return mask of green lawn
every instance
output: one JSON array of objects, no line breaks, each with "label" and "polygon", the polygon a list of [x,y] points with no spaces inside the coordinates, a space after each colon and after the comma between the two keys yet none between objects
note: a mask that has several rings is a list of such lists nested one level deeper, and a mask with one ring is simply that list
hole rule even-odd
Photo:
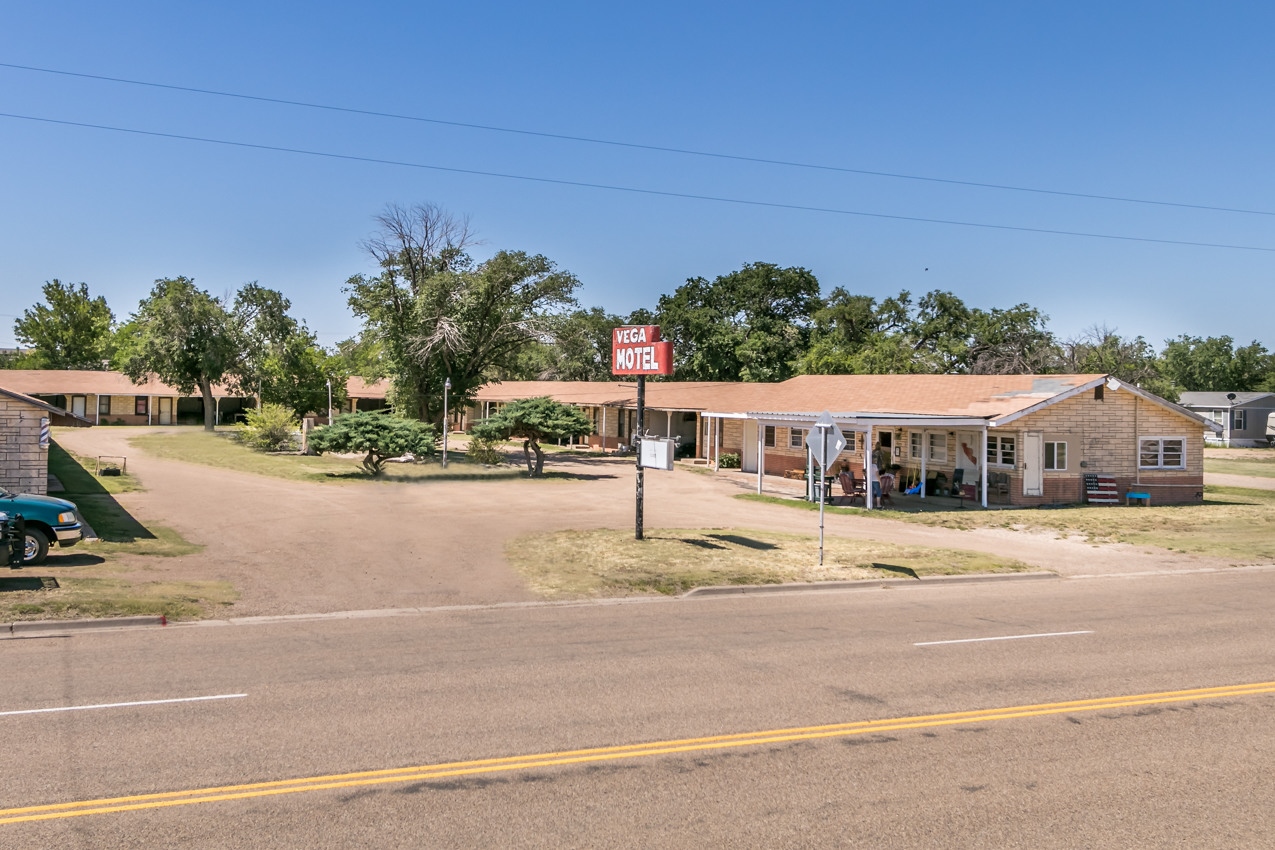
[{"label": "green lawn", "polygon": [[[1236,564],[1275,563],[1275,491],[1208,486],[1203,504],[1153,507],[1115,507],[1081,506],[1052,511],[1032,508],[984,510],[974,508],[916,513],[897,511],[872,511],[871,517],[957,529],[1002,528],[1053,532],[1063,536],[1079,536],[1095,543],[1117,542],[1230,559]],[[815,503],[746,494],[735,497],[768,502],[794,509],[817,510]],[[869,515],[862,508],[827,508],[830,513]]]},{"label": "green lawn", "polygon": [[1204,461],[1204,468],[1206,473],[1211,473],[1271,478],[1275,478],[1275,452],[1270,452],[1271,458],[1261,458],[1249,456],[1229,458],[1206,457]]},{"label": "green lawn", "polygon": [[378,480],[392,482],[412,482],[436,480],[472,480],[517,478],[526,474],[524,470],[512,464],[492,467],[468,463],[463,452],[449,450],[449,467],[445,470],[438,458],[421,463],[388,463],[379,479],[368,476],[360,466],[360,458],[263,453],[249,449],[234,439],[235,430],[227,429],[210,432],[193,428],[188,430],[142,435],[129,441],[146,453],[157,457],[283,479],[318,482],[361,480]]},{"label": "green lawn", "polygon": [[872,579],[1021,571],[1033,569],[1022,562],[975,552],[833,538],[825,541],[825,566],[819,567],[817,536],[748,530],[716,529],[647,531],[644,541],[635,540],[630,530],[565,531],[530,535],[512,540],[505,549],[508,560],[541,596],[565,598],[681,593],[699,586],[764,584]]}]

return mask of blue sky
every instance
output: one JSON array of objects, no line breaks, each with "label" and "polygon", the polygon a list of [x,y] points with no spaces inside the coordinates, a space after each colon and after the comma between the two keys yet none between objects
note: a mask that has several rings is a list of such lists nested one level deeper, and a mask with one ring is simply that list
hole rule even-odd
[{"label": "blue sky", "polygon": [[[755,260],[808,267],[824,285],[877,296],[944,288],[984,308],[1027,302],[1051,315],[1051,328],[1066,338],[1099,323],[1159,344],[1176,334],[1226,335],[1275,347],[1275,216],[1094,200],[707,158],[306,109],[0,67],[0,113],[471,170],[865,213],[1262,248],[1258,251],[1053,235],[647,195],[273,152],[7,118],[0,123],[0,343],[13,345],[12,318],[39,299],[44,280],[86,281],[123,319],[158,277],[188,275],[217,295],[252,280],[282,290],[325,345],[357,332],[340,287],[349,275],[374,269],[359,247],[384,204],[431,201],[471,218],[487,253],[504,247],[543,253],[581,278],[580,302],[622,313],[654,303],[691,276],[713,277]],[[9,4],[0,17],[0,62],[476,124],[864,170],[1275,213],[1275,112],[1270,107],[1275,5],[1254,3],[642,3],[101,4]]]}]

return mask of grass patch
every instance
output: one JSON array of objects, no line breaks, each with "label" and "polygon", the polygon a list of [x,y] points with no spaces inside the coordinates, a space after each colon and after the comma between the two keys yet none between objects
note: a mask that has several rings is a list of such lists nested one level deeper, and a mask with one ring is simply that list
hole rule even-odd
[{"label": "grass patch", "polygon": [[87,545],[83,543],[70,550],[52,549],[54,555],[66,552],[88,552],[95,555],[130,554],[169,556],[184,555],[199,551],[202,547],[187,541],[174,530],[160,525],[144,525],[129,513],[115,498],[116,494],[142,490],[140,483],[131,475],[96,477],[91,470],[94,460],[81,457],[64,449],[54,441],[50,445],[50,469],[63,484],[66,491],[57,495],[75,503],[81,515],[99,536],[100,542]]},{"label": "grass patch", "polygon": [[825,565],[818,567],[818,536],[731,529],[691,530],[650,530],[643,541],[635,541],[631,531],[606,530],[553,532],[520,537],[507,544],[507,558],[537,593],[547,597],[598,597],[660,594],[675,595],[700,586],[881,579],[887,577],[1013,572],[1033,569],[1020,562],[976,552],[834,538],[825,540]]},{"label": "grass patch", "polygon": [[1248,456],[1233,458],[1206,457],[1204,461],[1204,468],[1206,473],[1211,473],[1269,478],[1275,478],[1275,452],[1270,458],[1260,458]]},{"label": "grass patch", "polygon": [[[1076,536],[1093,543],[1124,543],[1185,553],[1224,558],[1236,564],[1275,563],[1275,491],[1208,486],[1203,504],[1153,507],[1127,507],[1079,506],[1062,510],[1041,510],[1033,508],[987,510],[973,509],[923,512],[873,511],[872,517],[955,529],[994,528],[1055,533],[1060,536]],[[817,504],[796,500],[747,494],[735,497],[778,504],[794,509],[817,510]],[[863,509],[829,507],[827,512],[866,515]]]},{"label": "grass patch", "polygon": [[192,620],[213,616],[234,603],[238,595],[227,581],[169,581],[135,582],[113,578],[66,578],[59,576],[60,588],[51,590],[17,591],[0,594],[0,620],[74,619],[148,615],[164,615],[170,620]]},{"label": "grass patch", "polygon": [[476,480],[516,478],[526,474],[517,467],[490,467],[466,462],[463,452],[449,450],[449,467],[445,470],[437,459],[419,463],[388,463],[382,476],[375,478],[364,473],[359,465],[359,459],[328,456],[312,456],[288,454],[271,454],[252,450],[233,439],[235,431],[226,429],[210,433],[198,428],[185,431],[142,435],[131,439],[131,443],[148,454],[161,458],[288,480],[327,482],[346,480],[404,482],[435,480]]}]

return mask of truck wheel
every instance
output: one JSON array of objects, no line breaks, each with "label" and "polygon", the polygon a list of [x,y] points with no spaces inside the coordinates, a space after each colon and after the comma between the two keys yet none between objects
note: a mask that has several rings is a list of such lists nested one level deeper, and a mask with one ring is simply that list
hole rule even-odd
[{"label": "truck wheel", "polygon": [[23,566],[31,566],[38,565],[44,562],[49,548],[49,540],[41,530],[34,528],[27,528],[25,534],[25,548]]}]

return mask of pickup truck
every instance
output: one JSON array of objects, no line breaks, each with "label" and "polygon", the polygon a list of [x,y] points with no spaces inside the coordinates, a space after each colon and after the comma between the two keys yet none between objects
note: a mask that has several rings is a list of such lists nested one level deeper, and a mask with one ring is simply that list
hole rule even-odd
[{"label": "pickup truck", "polygon": [[62,548],[73,546],[82,539],[82,528],[76,505],[70,501],[46,496],[19,494],[0,488],[0,514],[6,514],[8,519],[20,513],[25,521],[25,546],[22,566],[33,566],[42,563],[47,555],[50,545],[55,542]]}]

